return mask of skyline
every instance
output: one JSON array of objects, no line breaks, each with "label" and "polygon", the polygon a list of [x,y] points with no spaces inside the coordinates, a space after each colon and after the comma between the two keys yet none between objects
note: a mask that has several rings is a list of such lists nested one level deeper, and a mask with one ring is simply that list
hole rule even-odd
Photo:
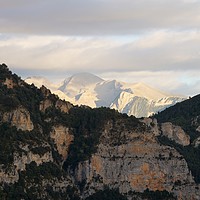
[{"label": "skyline", "polygon": [[72,1],[57,0],[31,1],[19,0],[14,2],[4,1],[0,0],[0,41],[1,63],[6,63],[12,71],[25,78],[28,76],[39,75],[44,76],[54,81],[58,81],[76,73],[83,72],[89,72],[99,76],[105,79],[115,79],[128,82],[143,82],[155,87],[169,92],[187,95],[194,95],[199,93],[200,89],[200,4],[199,0],[142,0],[138,1],[126,0],[88,0],[82,1],[78,0]]}]

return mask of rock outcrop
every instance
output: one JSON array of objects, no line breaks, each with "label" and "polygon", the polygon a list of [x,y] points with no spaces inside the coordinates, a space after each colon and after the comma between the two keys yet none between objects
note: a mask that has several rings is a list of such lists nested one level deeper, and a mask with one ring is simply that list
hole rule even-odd
[{"label": "rock outcrop", "polygon": [[[108,124],[104,131],[99,143],[97,153],[93,154],[90,160],[80,163],[76,169],[75,173],[77,182],[86,182],[84,195],[87,196],[94,192],[103,188],[104,185],[108,185],[112,188],[119,188],[120,192],[124,194],[128,194],[132,191],[142,192],[147,189],[154,191],[158,190],[161,191],[166,190],[174,193],[181,199],[191,199],[197,194],[188,194],[191,185],[195,188],[195,183],[184,158],[175,149],[168,146],[160,145],[155,136],[152,132],[145,132],[143,133],[135,131],[128,132],[127,130],[122,133],[115,133],[117,138],[118,134],[122,135],[125,140],[121,145],[114,144],[112,139],[112,124]],[[176,186],[181,184],[185,188],[177,188]]]},{"label": "rock outcrop", "polygon": [[51,95],[51,91],[48,89],[43,85],[40,89],[42,93],[44,96],[45,97],[47,97]]},{"label": "rock outcrop", "polygon": [[153,118],[155,119],[149,118],[145,118],[139,121],[143,122],[145,125],[146,123],[146,125],[150,130],[151,128],[151,132],[156,136],[160,135],[161,133],[159,129],[160,129],[159,125],[158,124],[157,119]]},{"label": "rock outcrop", "polygon": [[188,136],[180,126],[176,126],[169,122],[165,122],[167,123],[162,123],[161,126],[162,135],[166,136],[167,137],[171,140],[175,141],[175,142],[184,146],[186,146],[190,144],[190,139],[189,134]]},{"label": "rock outcrop", "polygon": [[53,162],[53,158],[52,153],[51,151],[48,151],[42,155],[37,154],[32,152],[28,147],[29,146],[24,146],[26,147],[22,147],[23,153],[14,152],[13,157],[13,163],[10,167],[9,169],[5,169],[4,165],[0,166],[0,183],[14,183],[18,181],[19,179],[19,173],[20,171],[24,171],[26,169],[26,165],[32,163],[30,162],[35,162],[38,166],[46,162]]},{"label": "rock outcrop", "polygon": [[44,113],[46,110],[47,109],[51,107],[55,107],[55,108],[60,110],[61,112],[68,113],[69,111],[73,106],[72,104],[63,100],[58,99],[58,97],[54,96],[52,99],[52,95],[50,98],[51,91],[50,93],[50,90],[49,90],[43,86],[43,87],[40,88],[40,89],[42,92],[45,98],[45,99],[41,101],[39,107],[40,111]]},{"label": "rock outcrop", "polygon": [[70,105],[70,103],[59,99],[58,101],[57,99],[55,106],[56,108],[61,110],[61,112],[68,113],[71,108],[73,107],[71,103]]},{"label": "rock outcrop", "polygon": [[65,127],[61,125],[57,125],[52,128],[53,129],[51,133],[50,132],[50,136],[54,141],[56,145],[58,151],[60,155],[62,155],[63,160],[66,160],[67,157],[70,144],[73,142],[74,138],[73,134],[70,132],[69,128]]},{"label": "rock outcrop", "polygon": [[53,102],[51,100],[47,99],[46,99],[42,101],[41,100],[39,107],[40,111],[44,113],[46,110],[48,108],[53,106]]},{"label": "rock outcrop", "polygon": [[33,130],[34,126],[33,123],[30,118],[30,114],[29,111],[21,106],[16,109],[12,111],[8,112],[5,112],[3,115],[2,121],[11,123],[12,126],[16,126],[18,128],[16,129],[21,129],[23,131],[29,131]]},{"label": "rock outcrop", "polygon": [[26,164],[28,164],[32,162],[34,162],[38,165],[39,165],[45,162],[53,162],[52,152],[49,151],[42,155],[36,154],[30,151],[29,150],[26,154],[18,155],[20,154],[15,154],[14,157],[14,165],[17,171],[19,170],[21,171],[25,170],[26,166]]},{"label": "rock outcrop", "polygon": [[8,184],[17,182],[19,178],[19,174],[18,173],[15,169],[11,169],[8,171],[6,171],[6,170],[2,168],[2,165],[0,168],[0,184],[2,183],[6,184],[4,183],[8,183]]}]

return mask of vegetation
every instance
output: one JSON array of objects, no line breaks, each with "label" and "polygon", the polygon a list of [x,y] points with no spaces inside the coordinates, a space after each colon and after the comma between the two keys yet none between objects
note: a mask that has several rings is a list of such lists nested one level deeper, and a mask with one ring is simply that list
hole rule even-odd
[{"label": "vegetation", "polygon": [[127,198],[118,192],[120,191],[116,189],[111,190],[111,189],[106,188],[106,189],[98,191],[94,194],[86,198],[86,200],[127,200]]},{"label": "vegetation", "polygon": [[0,136],[1,140],[0,145],[0,164],[8,165],[9,166],[12,162],[13,164],[13,154],[15,150],[15,148],[17,148],[18,147],[13,144],[12,145],[13,139],[12,141],[13,133],[17,132],[15,128],[11,128],[7,125],[9,124],[4,124],[0,126]]},{"label": "vegetation", "polygon": [[[17,130],[16,127],[12,127],[7,123],[3,123],[1,124],[0,125],[0,139],[1,137],[0,144],[0,164],[3,164],[5,168],[10,165],[13,161],[14,152],[16,152],[20,155],[23,153],[27,154],[26,153],[20,146],[24,146],[28,145],[32,152],[36,154],[42,155],[48,151],[50,151],[50,147],[42,147],[40,145],[45,141],[45,137],[35,130],[34,130],[30,132],[24,132],[20,130]],[[37,146],[40,146],[41,147],[37,147]]]},{"label": "vegetation", "polygon": [[6,80],[6,78],[8,78],[12,77],[12,73],[13,72],[9,71],[8,67],[4,64],[3,64],[1,65],[0,66],[0,82],[2,82]]},{"label": "vegetation", "polygon": [[[6,69],[2,71],[2,67],[0,65],[0,75],[1,73],[0,80],[0,111],[5,111],[7,112],[16,108],[20,105],[29,110],[31,117],[31,118],[34,123],[38,123],[41,124],[42,122],[41,116],[39,110],[39,106],[40,102],[44,97],[40,90],[35,87],[36,86],[30,85],[29,85],[24,82],[18,77],[15,75],[10,76],[12,74],[6,67]],[[17,84],[12,88],[8,89],[3,83],[3,81],[7,75],[8,73],[9,77]]]},{"label": "vegetation", "polygon": [[68,120],[63,124],[67,124],[74,129],[74,141],[72,145],[71,143],[69,154],[64,166],[65,170],[70,165],[73,169],[77,164],[78,162],[86,160],[90,158],[92,154],[96,152],[98,143],[103,130],[105,124],[109,121],[113,123],[117,123],[117,121],[122,120],[124,125],[129,129],[136,129],[142,126],[138,119],[134,117],[128,117],[127,115],[123,115],[114,110],[107,108],[102,107],[100,108],[92,109],[88,107],[76,107],[71,109],[69,115],[64,119]]},{"label": "vegetation", "polygon": [[173,106],[168,108],[165,110],[154,116],[160,123],[167,122],[172,122],[173,124],[181,126],[190,136],[192,141],[198,137],[200,135],[199,134],[196,130],[196,126],[194,126],[193,121],[196,117],[200,116],[200,95],[198,95],[190,99],[183,101],[185,102],[177,103],[177,104]]},{"label": "vegetation", "polygon": [[[144,128],[140,122],[134,117],[129,117],[125,114],[121,114],[114,110],[103,108],[92,109],[86,106],[78,107],[76,106],[71,109],[69,113],[64,113],[52,106],[48,108],[45,112],[40,112],[39,108],[40,102],[48,98],[54,106],[59,98],[55,95],[51,94],[47,97],[41,89],[37,89],[34,85],[29,85],[24,82],[17,76],[10,72],[6,65],[0,65],[0,138],[0,164],[7,169],[13,164],[14,158],[14,153],[16,153],[20,156],[29,152],[42,156],[51,150],[55,163],[48,162],[38,166],[33,162],[27,165],[25,171],[18,172],[20,173],[19,181],[14,184],[5,184],[0,191],[1,197],[5,197],[5,199],[40,199],[41,195],[46,193],[49,198],[58,199],[79,199],[76,195],[77,191],[73,188],[67,187],[66,191],[59,192],[54,190],[51,184],[43,188],[43,181],[48,181],[61,179],[63,175],[66,176],[66,172],[61,169],[61,157],[56,150],[54,142],[50,137],[50,133],[53,125],[60,124],[70,128],[74,135],[74,143],[70,146],[68,159],[64,162],[64,170],[69,167],[73,168],[81,161],[89,159],[92,154],[96,152],[100,137],[104,128],[105,124],[109,121],[114,124],[120,123],[124,124],[123,129],[137,129]],[[21,106],[28,110],[30,114],[31,120],[34,124],[34,130],[30,131],[23,131],[19,130],[15,127],[11,127],[9,123],[3,123],[1,120],[3,116],[4,112],[8,112],[18,108],[20,106]],[[114,144],[118,145],[123,141],[120,135],[115,135],[116,130],[113,130],[113,140],[117,138]],[[9,88],[3,84],[7,78],[13,83],[13,87]],[[27,145],[28,150],[22,149]],[[108,192],[108,196],[112,193]]]},{"label": "vegetation", "polygon": [[[180,154],[184,156],[191,171],[197,183],[200,183],[200,146],[198,147],[194,147],[193,142],[198,136],[199,138],[199,132],[196,131],[196,127],[200,125],[200,95],[198,95],[194,97],[177,104],[173,106],[168,108],[160,113],[153,117],[157,118],[159,123],[168,122],[172,122],[173,124],[181,126],[185,131],[186,133],[190,135],[191,141],[191,145],[185,147],[174,142],[163,136],[158,138],[160,139],[159,140],[162,144],[171,146],[175,148]],[[194,123],[195,119],[197,121]]]},{"label": "vegetation", "polygon": [[[64,165],[65,170],[68,166],[75,167],[78,162],[86,160],[90,158],[91,154],[96,152],[100,137],[105,124],[107,121],[111,121],[115,123],[120,120],[124,120],[123,121],[124,126],[128,129],[136,129],[142,127],[141,123],[139,123],[139,120],[134,117],[129,117],[125,114],[121,114],[117,111],[107,108],[103,108],[92,109],[88,107],[84,106],[80,107],[75,107],[71,109],[69,114],[62,112],[54,106],[48,108],[45,113],[40,113],[39,108],[40,102],[46,98],[41,91],[33,85],[29,85],[21,81],[21,79],[10,72],[6,66],[0,67],[2,73],[1,76],[2,80],[5,80],[8,75],[17,85],[11,89],[9,89],[5,86],[1,84],[0,91],[0,110],[5,111],[13,110],[14,109],[21,105],[27,109],[30,113],[31,117],[35,127],[34,132],[38,137],[36,137],[39,141],[43,139],[50,142],[49,134],[53,125],[57,124],[61,124],[72,129],[74,134],[74,141],[70,148],[69,155]],[[54,105],[58,99],[58,97],[52,94],[47,97]],[[41,155],[44,154],[45,150],[44,148],[37,149],[33,149],[33,152],[38,153],[38,149],[40,151]],[[16,130],[13,136],[13,141],[19,139]],[[119,136],[116,145],[123,141]],[[44,122],[47,118],[52,119],[48,122]],[[22,134],[20,136],[26,140]],[[42,129],[43,133],[38,129]],[[34,140],[36,139],[32,138],[30,140]]]},{"label": "vegetation", "polygon": [[48,146],[42,147],[44,146],[38,146],[40,147],[35,147],[31,149],[31,152],[35,154],[37,154],[41,156],[42,156],[46,153],[51,151],[50,147]]},{"label": "vegetation", "polygon": [[[142,193],[138,192],[129,192],[129,194],[127,194],[133,198],[131,199],[139,200],[137,199],[155,200],[176,200],[177,198],[167,191],[151,191],[147,189]],[[118,192],[120,191],[116,189],[112,189],[106,188],[104,190],[98,191],[94,194],[85,199],[88,200],[122,200],[126,200],[127,198]]]},{"label": "vegetation", "polygon": [[132,195],[136,197],[135,198],[136,200],[138,196],[139,197],[142,199],[153,200],[177,200],[177,199],[173,194],[168,192],[169,191],[163,190],[165,191],[151,191],[148,189],[147,189],[142,193],[136,192],[132,192]]},{"label": "vegetation", "polygon": [[[50,162],[44,163],[38,166],[34,161],[26,165],[26,170],[19,172],[19,181],[13,184],[5,184],[0,186],[0,198],[5,199],[71,199],[79,199],[76,189],[69,186],[61,190],[55,190],[54,182],[62,180],[63,177],[67,177],[66,169],[70,168],[74,169],[79,162],[87,160],[97,151],[97,146],[105,126],[109,122],[113,124],[112,130],[110,130],[110,138],[112,141],[112,145],[119,145],[126,142],[126,138],[121,134],[125,130],[132,130],[144,132],[146,127],[133,116],[129,117],[125,114],[121,114],[114,110],[107,108],[98,108],[94,109],[84,106],[80,107],[76,106],[70,109],[69,113],[64,113],[54,107],[58,98],[57,96],[51,94],[47,97],[43,93],[41,89],[37,89],[34,85],[29,85],[24,82],[16,75],[11,73],[5,64],[0,65],[0,159],[0,165],[5,169],[9,170],[13,163],[15,152],[19,155],[26,154],[30,151],[35,154],[42,156],[46,153],[51,151],[53,156],[54,162]],[[190,135],[193,141],[197,137],[197,133],[195,127],[192,123],[195,117],[200,116],[200,95],[166,110],[156,116],[159,122],[171,121],[173,123],[182,126]],[[70,129],[74,136],[74,140],[69,149],[68,157],[63,166],[64,170],[62,168],[62,160],[56,149],[54,142],[49,136],[53,126],[58,124],[62,124]],[[2,119],[4,112],[9,112],[20,106],[26,108],[30,113],[31,120],[34,125],[34,130],[30,131],[23,131],[19,130],[15,127],[11,127],[9,123],[3,123]],[[195,148],[192,146],[184,147],[162,137],[159,139],[161,143],[175,147],[185,158],[197,182],[200,182],[200,148]],[[111,190],[105,187],[104,191],[99,191],[87,198],[87,200],[97,199],[127,199],[116,190]],[[172,195],[165,191],[161,192],[158,191],[154,192],[147,190],[143,193],[132,193],[134,197],[139,197],[143,199],[175,199]],[[47,98],[51,100],[53,106],[49,107],[45,112],[40,112],[39,107],[40,103]],[[12,79],[14,86],[13,88],[7,88],[4,84],[6,78]],[[28,150],[24,150],[25,145]]]},{"label": "vegetation", "polygon": [[[34,199],[57,199],[64,200],[68,199],[69,200],[73,199],[75,200],[79,200],[76,189],[70,186],[67,187],[66,190],[60,191],[55,191],[53,187],[52,186],[57,180],[61,179],[62,175],[63,175],[62,172],[58,166],[52,163],[44,163],[41,165],[37,166],[35,162],[31,162],[30,164],[26,166],[26,171],[24,171],[20,172],[20,174],[19,181],[13,184],[5,184],[4,188],[0,191],[0,198],[5,197],[2,199],[7,199],[11,200],[18,199],[23,199],[27,200]],[[53,182],[50,186],[51,181],[52,180],[54,181]],[[44,197],[45,192],[46,193],[46,197]]]}]

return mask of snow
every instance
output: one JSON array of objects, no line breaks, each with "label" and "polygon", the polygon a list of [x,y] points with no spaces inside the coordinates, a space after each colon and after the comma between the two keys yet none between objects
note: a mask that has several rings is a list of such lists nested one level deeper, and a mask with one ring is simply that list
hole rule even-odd
[{"label": "snow", "polygon": [[44,85],[61,98],[71,102],[71,103],[79,105],[86,105],[92,107],[92,108],[104,106],[116,109],[120,112],[125,113],[129,115],[133,115],[137,117],[146,117],[152,114],[165,109],[166,108],[186,99],[185,97],[181,97],[177,95],[172,95],[155,89],[150,86],[143,83],[130,83],[120,82],[116,80],[104,80],[92,74],[88,73],[79,73],[65,79],[59,86],[52,83],[46,79],[42,77],[30,77],[25,80],[28,84],[34,83],[38,87]]},{"label": "snow", "polygon": [[37,87],[41,87],[42,85],[47,86],[48,86],[49,89],[56,89],[57,87],[58,86],[52,83],[47,79],[43,77],[39,76],[32,76],[34,77],[29,77],[25,79],[25,82],[29,83],[27,84],[32,84],[32,83]]}]

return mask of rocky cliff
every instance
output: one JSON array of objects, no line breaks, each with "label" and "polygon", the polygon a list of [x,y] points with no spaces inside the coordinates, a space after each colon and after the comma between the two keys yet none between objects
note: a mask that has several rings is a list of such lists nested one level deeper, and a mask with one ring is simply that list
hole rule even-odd
[{"label": "rocky cliff", "polygon": [[60,155],[62,155],[63,160],[66,160],[67,158],[68,153],[70,144],[73,142],[74,137],[72,133],[71,134],[69,128],[65,127],[61,125],[57,125],[52,128],[53,129],[50,134],[50,136],[54,141],[54,142],[56,145],[57,150]]},{"label": "rocky cliff", "polygon": [[[148,118],[140,119],[105,108],[92,109],[85,106],[74,106],[68,102],[62,101],[45,87],[38,89],[32,85],[28,85],[8,70],[7,66],[3,64],[0,68],[0,183],[0,199],[114,199],[163,199],[196,200],[200,199],[198,170],[194,170],[194,163],[192,159],[198,151],[198,136],[194,139],[189,130],[179,124],[174,124],[169,120],[164,121]],[[198,132],[199,118],[194,116],[189,123],[194,125],[194,130]],[[197,161],[195,166],[200,166]]]},{"label": "rocky cliff", "polygon": [[[131,199],[133,191],[139,192],[143,192],[147,189],[154,191],[162,191],[166,190],[175,194],[180,199],[199,199],[199,191],[195,189],[196,185],[188,167],[187,163],[182,155],[179,154],[175,149],[168,146],[161,145],[154,134],[151,130],[143,132],[132,130],[120,130],[120,125],[116,125],[112,123],[108,123],[105,127],[100,139],[100,144],[98,145],[98,149],[96,153],[92,155],[91,159],[84,162],[79,163],[75,171],[75,177],[77,182],[85,182],[83,196],[87,196],[96,191],[102,189],[104,185],[108,185],[112,188],[119,188],[119,191]],[[113,138],[118,137],[119,144]],[[191,192],[191,187],[193,187],[193,192]],[[113,133],[113,129],[116,131]],[[119,143],[122,141],[123,139],[123,143]]]},{"label": "rocky cliff", "polygon": [[30,114],[28,110],[20,106],[21,107],[16,108],[16,109],[9,112],[5,112],[3,115],[2,120],[3,122],[7,122],[11,124],[12,126],[16,126],[18,130],[19,129],[20,129],[24,131],[30,131],[34,129],[33,123],[30,118]]},{"label": "rocky cliff", "polygon": [[167,137],[171,140],[175,141],[175,142],[184,146],[186,146],[190,144],[190,139],[189,135],[185,133],[185,132],[180,126],[176,126],[169,122],[165,122],[167,123],[162,123],[161,128],[162,134]]}]

